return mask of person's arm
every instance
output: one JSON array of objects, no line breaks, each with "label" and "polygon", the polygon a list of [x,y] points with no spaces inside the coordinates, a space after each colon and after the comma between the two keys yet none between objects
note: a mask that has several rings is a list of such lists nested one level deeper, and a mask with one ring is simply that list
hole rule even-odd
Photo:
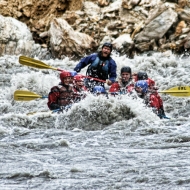
[{"label": "person's arm", "polygon": [[58,87],[54,87],[52,88],[51,89],[51,90],[48,96],[48,103],[47,103],[50,110],[60,109],[60,107],[57,103],[58,98],[60,94],[59,93],[59,88]]},{"label": "person's arm", "polygon": [[114,60],[112,59],[110,62],[109,75],[109,79],[113,84],[115,81],[117,76],[116,72],[117,68],[117,66]]},{"label": "person's arm", "polygon": [[97,54],[92,54],[88,56],[81,59],[79,63],[78,63],[74,69],[74,71],[78,72],[77,73],[81,71],[81,69],[82,69],[92,62],[92,61],[96,55]]}]

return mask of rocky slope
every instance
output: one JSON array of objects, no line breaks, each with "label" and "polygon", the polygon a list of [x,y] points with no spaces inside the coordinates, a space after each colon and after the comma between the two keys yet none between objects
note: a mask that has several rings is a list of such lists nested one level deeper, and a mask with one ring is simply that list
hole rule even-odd
[{"label": "rocky slope", "polygon": [[[114,45],[115,49],[122,54],[127,54],[130,58],[135,54],[153,50],[154,51],[162,51],[171,50],[175,53],[181,53],[185,51],[189,51],[190,45],[190,0],[123,0],[94,0],[89,1],[83,0],[51,0],[47,1],[27,0],[7,0],[9,1],[2,0],[0,3],[0,14],[5,17],[12,17],[26,24],[32,33],[33,39],[35,43],[40,44],[41,48],[46,48],[54,58],[62,58],[63,56],[80,57],[97,50],[105,41],[111,41]],[[2,32],[0,34],[1,49],[0,54],[6,53],[6,45],[10,44],[11,38],[7,41],[3,41]],[[2,27],[1,30],[6,30],[6,27]]]}]

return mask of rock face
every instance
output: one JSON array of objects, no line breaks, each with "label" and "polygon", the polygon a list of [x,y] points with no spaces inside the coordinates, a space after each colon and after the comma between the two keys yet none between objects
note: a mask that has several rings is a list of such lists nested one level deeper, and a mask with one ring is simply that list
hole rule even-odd
[{"label": "rock face", "polygon": [[68,10],[73,10],[73,11],[82,9],[82,0],[50,0],[46,1],[28,0],[22,1],[24,0],[9,0],[9,2],[4,1],[0,1],[0,8],[1,6],[0,13],[1,15],[15,18],[22,22],[26,23],[27,25],[33,33],[33,37],[35,41],[43,43],[44,40],[39,38],[39,34],[42,32],[46,31],[50,24],[50,23],[54,18],[62,16],[65,11]]},{"label": "rock face", "polygon": [[32,35],[30,31],[25,24],[13,18],[9,17],[4,17],[0,15],[0,55],[6,54],[13,55],[17,55],[21,54],[31,56],[42,54],[44,54],[40,56],[47,59],[49,57],[45,57],[48,55],[48,51],[45,49],[42,50],[40,45],[35,43],[32,37]]},{"label": "rock face", "polygon": [[51,0],[47,1],[27,0],[11,0],[7,1],[3,0],[0,3],[0,13],[4,18],[11,17],[16,19],[26,24],[32,33],[32,37],[27,31],[28,39],[23,42],[16,33],[17,41],[13,40],[13,30],[17,30],[15,22],[10,21],[11,31],[2,23],[3,17],[1,17],[0,44],[1,48],[0,55],[7,53],[17,53],[21,51],[25,54],[30,50],[26,48],[31,46],[24,43],[32,44],[34,43],[39,44],[37,49],[42,48],[47,48],[50,53],[53,57],[60,58],[64,56],[79,57],[97,50],[101,45],[105,39],[109,39],[113,44],[115,49],[122,54],[126,54],[130,57],[137,53],[141,53],[149,50],[160,51],[172,50],[175,53],[182,53],[184,50],[189,51],[190,45],[190,0],[180,0],[176,1],[166,0],[104,0],[92,1],[80,0]]},{"label": "rock face", "polygon": [[92,51],[96,49],[97,47],[97,45],[93,38],[89,36],[86,34],[76,31],[74,31],[72,27],[63,19],[61,18],[57,18],[59,19],[54,19],[51,23],[49,31],[50,40],[50,44],[53,56],[56,57],[60,57],[63,55],[72,56],[74,55],[80,57],[78,56],[83,56],[84,54],[90,50]]}]

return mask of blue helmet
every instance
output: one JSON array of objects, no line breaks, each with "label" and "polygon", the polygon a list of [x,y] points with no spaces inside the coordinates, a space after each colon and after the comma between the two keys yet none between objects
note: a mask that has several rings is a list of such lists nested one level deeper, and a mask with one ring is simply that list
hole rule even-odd
[{"label": "blue helmet", "polygon": [[77,72],[75,71],[70,71],[72,77],[76,76],[77,74]]},{"label": "blue helmet", "polygon": [[147,93],[148,89],[148,84],[146,80],[140,80],[135,83],[135,88],[138,87],[140,87],[142,89],[142,93]]},{"label": "blue helmet", "polygon": [[105,87],[99,86],[95,86],[93,89],[93,93],[104,93],[105,95],[106,92],[104,88]]}]

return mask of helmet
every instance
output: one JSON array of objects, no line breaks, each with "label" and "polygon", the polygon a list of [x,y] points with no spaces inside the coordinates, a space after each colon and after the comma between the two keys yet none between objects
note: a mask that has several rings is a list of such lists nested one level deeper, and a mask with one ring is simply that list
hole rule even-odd
[{"label": "helmet", "polygon": [[149,78],[147,80],[148,86],[155,86],[155,81]]},{"label": "helmet", "polygon": [[102,48],[105,46],[110,48],[111,52],[112,50],[112,44],[108,42],[107,42],[103,44]]},{"label": "helmet", "polygon": [[95,86],[93,89],[93,93],[106,93],[105,89],[103,88],[105,87],[99,86]]},{"label": "helmet", "polygon": [[79,82],[83,81],[84,79],[85,78],[81,75],[78,75],[74,76],[74,81]]},{"label": "helmet", "polygon": [[137,75],[137,80],[147,80],[148,78],[148,76],[146,72],[138,72]]},{"label": "helmet", "polygon": [[60,80],[63,81],[63,79],[67,77],[71,77],[71,73],[69,72],[64,71],[66,72],[61,72],[60,75]]},{"label": "helmet", "polygon": [[131,68],[127,66],[123,67],[121,69],[121,74],[124,72],[130,73],[131,75]]},{"label": "helmet", "polygon": [[75,71],[70,71],[72,77],[74,77],[76,74],[77,76],[77,72]]},{"label": "helmet", "polygon": [[135,83],[135,88],[138,87],[140,87],[142,89],[142,93],[146,93],[148,90],[148,84],[146,80],[140,80]]}]

